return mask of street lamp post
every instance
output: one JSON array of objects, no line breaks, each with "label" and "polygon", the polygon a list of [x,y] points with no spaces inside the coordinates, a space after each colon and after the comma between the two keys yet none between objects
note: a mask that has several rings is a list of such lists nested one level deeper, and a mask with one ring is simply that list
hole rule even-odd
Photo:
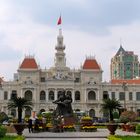
[{"label": "street lamp post", "polygon": [[125,100],[126,97],[125,92],[127,89],[127,84],[128,83],[124,82],[123,81],[122,86],[124,93],[124,112],[126,109],[126,98]]}]

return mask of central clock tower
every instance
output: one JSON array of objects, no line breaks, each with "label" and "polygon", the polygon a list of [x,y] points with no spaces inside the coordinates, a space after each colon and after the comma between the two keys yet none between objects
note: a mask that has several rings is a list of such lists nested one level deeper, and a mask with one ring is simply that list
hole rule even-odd
[{"label": "central clock tower", "polygon": [[59,68],[63,68],[66,67],[66,63],[65,52],[64,54],[65,47],[63,43],[63,40],[62,31],[63,30],[59,29],[59,35],[57,37],[57,44],[55,48],[57,51],[55,54],[55,67]]}]

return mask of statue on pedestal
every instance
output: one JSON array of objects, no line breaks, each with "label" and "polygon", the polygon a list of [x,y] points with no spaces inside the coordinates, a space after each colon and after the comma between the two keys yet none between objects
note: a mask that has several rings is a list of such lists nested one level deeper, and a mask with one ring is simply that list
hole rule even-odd
[{"label": "statue on pedestal", "polygon": [[62,91],[62,94],[60,94],[59,98],[52,103],[57,104],[57,106],[55,112],[55,116],[64,116],[62,117],[67,116],[72,116],[73,113],[71,105],[72,101],[72,98],[69,96],[71,95],[65,94],[65,91]]}]

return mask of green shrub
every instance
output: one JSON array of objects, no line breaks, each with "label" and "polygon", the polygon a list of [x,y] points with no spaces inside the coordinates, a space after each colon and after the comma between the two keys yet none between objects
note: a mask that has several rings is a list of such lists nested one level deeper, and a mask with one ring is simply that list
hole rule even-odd
[{"label": "green shrub", "polygon": [[8,117],[6,113],[2,112],[0,112],[0,123],[1,123],[6,120],[8,120]]},{"label": "green shrub", "polygon": [[119,119],[119,113],[118,112],[114,112],[113,115],[114,120],[115,119]]},{"label": "green shrub", "polygon": [[6,135],[6,131],[7,131],[5,127],[1,126],[0,127],[0,138],[5,136]]},{"label": "green shrub", "polygon": [[139,123],[136,127],[136,133],[139,134],[140,134],[140,125]]},{"label": "green shrub", "polygon": [[140,117],[137,117],[136,120],[136,122],[140,122]]}]

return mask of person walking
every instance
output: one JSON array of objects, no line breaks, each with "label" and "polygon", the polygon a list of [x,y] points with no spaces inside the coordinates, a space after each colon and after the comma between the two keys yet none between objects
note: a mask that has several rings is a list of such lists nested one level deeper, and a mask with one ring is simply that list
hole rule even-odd
[{"label": "person walking", "polygon": [[28,121],[28,125],[29,133],[33,132],[33,130],[32,119],[29,119]]}]

